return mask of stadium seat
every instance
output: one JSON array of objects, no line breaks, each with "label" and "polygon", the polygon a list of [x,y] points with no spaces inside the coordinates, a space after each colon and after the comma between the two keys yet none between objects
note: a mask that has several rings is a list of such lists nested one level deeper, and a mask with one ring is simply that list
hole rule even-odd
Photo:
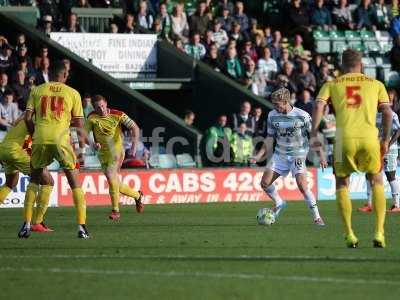
[{"label": "stadium seat", "polygon": [[85,155],[84,160],[84,168],[91,169],[100,169],[101,167],[100,161],[99,160],[97,156],[98,155]]},{"label": "stadium seat", "polygon": [[378,42],[376,40],[374,41],[364,41],[364,46],[367,52],[368,51],[370,53],[380,53],[382,49],[381,48]]},{"label": "stadium seat", "polygon": [[345,41],[337,40],[332,42],[332,52],[340,54],[344,52],[348,47],[346,42]]},{"label": "stadium seat", "polygon": [[58,171],[60,168],[60,163],[59,165],[58,161],[54,160],[48,167],[48,170],[51,171]]},{"label": "stadium seat", "polygon": [[348,42],[352,41],[356,42],[360,42],[361,40],[361,36],[360,32],[351,30],[346,30],[344,33],[345,37]]},{"label": "stadium seat", "polygon": [[174,155],[168,154],[155,154],[157,155],[150,156],[149,163],[149,165],[153,168],[175,168],[177,167],[177,163],[175,158]]},{"label": "stadium seat", "polygon": [[374,78],[378,77],[377,76],[377,65],[374,58],[370,57],[363,57],[362,60],[364,67],[364,73],[368,76]]},{"label": "stadium seat", "polygon": [[390,62],[388,58],[384,56],[378,56],[377,58],[376,56],[376,61],[378,72],[378,78],[382,81],[386,83],[389,77],[389,74],[391,70],[391,66]]},{"label": "stadium seat", "polygon": [[123,16],[123,10],[114,8],[83,8],[73,7],[71,10],[72,12],[77,14],[79,22],[82,26],[86,32],[107,32],[109,25],[110,21],[116,16]]},{"label": "stadium seat", "polygon": [[315,50],[319,53],[331,53],[330,36],[328,31],[319,30],[315,30],[313,33]]},{"label": "stadium seat", "polygon": [[195,162],[190,154],[184,153],[186,154],[180,154],[176,155],[177,165],[180,168],[191,168],[196,167],[196,163]]}]

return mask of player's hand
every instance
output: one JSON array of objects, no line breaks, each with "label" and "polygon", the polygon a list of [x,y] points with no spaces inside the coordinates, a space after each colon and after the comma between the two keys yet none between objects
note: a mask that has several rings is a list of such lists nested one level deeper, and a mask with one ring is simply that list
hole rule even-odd
[{"label": "player's hand", "polygon": [[328,166],[328,164],[325,158],[323,156],[320,160],[320,166],[323,172]]},{"label": "player's hand", "polygon": [[94,149],[97,151],[101,149],[101,144],[99,143],[95,143],[94,145]]},{"label": "player's hand", "polygon": [[382,140],[380,146],[381,154],[382,156],[386,154],[388,152],[389,146],[389,141],[387,140]]}]

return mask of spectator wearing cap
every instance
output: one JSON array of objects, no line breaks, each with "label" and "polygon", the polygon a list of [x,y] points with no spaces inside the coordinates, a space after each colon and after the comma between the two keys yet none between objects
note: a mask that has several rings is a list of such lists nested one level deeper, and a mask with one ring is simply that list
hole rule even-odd
[{"label": "spectator wearing cap", "polygon": [[203,1],[200,1],[197,6],[197,8],[195,12],[189,19],[189,27],[191,32],[197,32],[202,36],[204,36],[209,25],[210,21],[209,17],[206,13],[207,4]]},{"label": "spectator wearing cap", "polygon": [[371,5],[371,1],[369,0],[362,0],[360,4],[357,8],[355,12],[356,20],[356,29],[360,30],[361,29],[376,30],[376,24],[377,24],[375,8]]},{"label": "spectator wearing cap", "polygon": [[247,16],[244,12],[244,6],[243,1],[237,1],[235,7],[235,13],[233,16],[234,20],[240,24],[241,31],[243,32],[247,32],[249,28],[249,20]]},{"label": "spectator wearing cap", "polygon": [[338,6],[334,7],[332,12],[334,25],[335,23],[337,27],[337,28],[341,30],[351,30],[355,28],[355,26],[353,22],[353,18],[352,13],[348,5],[348,1],[346,0],[340,0]]},{"label": "spectator wearing cap", "polygon": [[50,33],[54,31],[53,24],[53,17],[50,15],[43,15],[42,19],[37,29],[49,37]]},{"label": "spectator wearing cap", "polygon": [[331,12],[327,9],[325,5],[324,0],[315,0],[315,4],[313,7],[311,15],[311,24],[316,27],[321,29],[328,30],[333,27],[332,26],[332,21]]},{"label": "spectator wearing cap", "polygon": [[44,58],[48,58],[48,47],[46,46],[42,46],[40,50],[40,51],[39,55],[35,57],[34,62],[34,68],[36,69],[40,68],[41,62]]},{"label": "spectator wearing cap", "polygon": [[305,6],[302,5],[302,1],[300,0],[292,0],[288,10],[288,14],[287,15],[288,19],[288,23],[287,23],[290,27],[288,28],[297,28],[295,29],[307,27],[309,26],[309,21],[310,17],[308,12]]},{"label": "spectator wearing cap", "polygon": [[8,89],[9,91],[9,86],[8,75],[5,73],[1,73],[0,76],[0,98],[4,96],[4,94]]},{"label": "spectator wearing cap", "polygon": [[281,44],[282,36],[280,31],[279,30],[275,30],[273,34],[272,41],[269,45],[271,53],[271,57],[275,60],[278,61],[280,58],[282,54],[282,49],[283,49]]},{"label": "spectator wearing cap", "polygon": [[311,91],[308,89],[303,89],[302,92],[300,92],[298,100],[295,103],[295,107],[296,107],[305,111],[309,114],[312,115],[313,108],[314,104],[314,100],[312,97],[312,91]]},{"label": "spectator wearing cap", "polygon": [[192,34],[192,35],[190,43],[186,44],[184,48],[186,53],[187,54],[197,60],[201,60],[205,55],[206,54],[206,50],[203,44],[201,44],[200,39],[200,33],[195,33]]},{"label": "spectator wearing cap", "polygon": [[49,73],[50,61],[48,58],[44,58],[41,63],[40,68],[37,72],[36,79],[36,84],[39,85],[44,83],[49,82]]},{"label": "spectator wearing cap", "polygon": [[265,47],[263,50],[262,56],[261,57],[258,61],[257,66],[258,71],[263,74],[267,82],[272,81],[278,71],[278,67],[276,62],[271,56],[271,52],[269,47]]},{"label": "spectator wearing cap", "polygon": [[223,68],[222,59],[221,61],[220,55],[218,49],[218,47],[216,43],[214,43],[210,45],[209,53],[208,51],[207,55],[204,57],[203,61],[213,69],[218,72],[221,72]]},{"label": "spectator wearing cap", "polygon": [[212,40],[215,42],[219,49],[223,50],[226,46],[229,40],[226,31],[221,27],[221,23],[219,19],[215,19],[213,23],[213,27],[212,34],[213,35]]},{"label": "spectator wearing cap", "polygon": [[0,73],[10,73],[13,67],[15,60],[12,59],[12,49],[10,45],[6,42],[4,42],[1,48],[0,59]]},{"label": "spectator wearing cap", "polygon": [[136,16],[136,19],[139,25],[144,28],[149,30],[150,29],[152,28],[153,22],[154,21],[153,17],[149,12],[146,0],[141,0],[139,3],[138,8],[138,12]]},{"label": "spectator wearing cap", "polygon": [[300,63],[299,70],[300,71],[296,72],[295,78],[295,82],[299,90],[307,89],[313,92],[317,91],[316,90],[316,80],[314,75],[309,69],[309,65],[307,61],[305,60],[301,60]]},{"label": "spectator wearing cap", "polygon": [[222,11],[222,15],[217,19],[220,21],[222,28],[223,29],[227,32],[230,32],[231,30],[232,24],[234,20],[231,16],[232,14],[227,6],[224,6]]},{"label": "spectator wearing cap", "polygon": [[81,33],[85,32],[85,31],[78,21],[78,15],[75,13],[70,13],[68,17],[67,25],[63,27],[62,27],[60,31],[65,32]]},{"label": "spectator wearing cap", "polygon": [[18,118],[19,116],[19,112],[17,104],[13,102],[13,93],[11,89],[7,89],[1,99],[0,104],[0,130],[1,130],[5,131],[10,129],[14,124]]},{"label": "spectator wearing cap", "polygon": [[374,5],[374,9],[376,14],[375,18],[377,23],[377,29],[380,30],[387,30],[390,26],[390,22],[391,16],[390,11],[386,4],[385,5],[385,0],[377,0],[377,1]]},{"label": "spectator wearing cap", "polygon": [[175,38],[179,38],[185,44],[188,40],[189,30],[189,26],[186,15],[184,11],[184,5],[183,3],[179,3],[174,6],[173,11],[171,18],[172,22],[172,33],[174,37]]},{"label": "spectator wearing cap", "polygon": [[124,31],[123,31],[124,33],[133,34],[137,33],[136,25],[135,20],[135,18],[133,14],[129,13],[128,12],[125,16],[125,20]]},{"label": "spectator wearing cap", "polygon": [[234,132],[238,132],[239,131],[239,127],[241,123],[245,123],[247,125],[246,128],[246,133],[252,137],[255,131],[255,120],[253,116],[251,114],[251,105],[249,101],[245,101],[241,104],[239,112],[232,115],[231,127]]},{"label": "spectator wearing cap", "polygon": [[233,46],[229,46],[226,51],[226,58],[224,64],[224,71],[223,69],[224,74],[235,80],[239,80],[243,76],[243,72],[242,67],[239,60],[237,56],[237,51],[235,47]]},{"label": "spectator wearing cap", "polygon": [[17,104],[20,111],[25,111],[28,97],[29,95],[30,90],[30,86],[25,74],[22,70],[18,70],[16,74],[16,80],[12,86],[12,90],[14,91],[15,95],[15,99]]}]

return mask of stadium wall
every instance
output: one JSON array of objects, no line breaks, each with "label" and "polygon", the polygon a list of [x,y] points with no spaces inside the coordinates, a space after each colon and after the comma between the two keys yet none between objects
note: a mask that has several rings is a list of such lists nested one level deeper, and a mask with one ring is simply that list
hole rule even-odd
[{"label": "stadium wall", "polygon": [[[120,176],[122,181],[135,189],[141,189],[146,196],[145,204],[173,204],[196,203],[221,203],[236,202],[269,201],[259,184],[263,170],[262,168],[229,168],[205,169],[131,170],[122,170]],[[84,171],[79,174],[85,194],[89,206],[109,205],[108,185],[105,177],[100,171]],[[322,170],[310,167],[308,175],[310,188],[319,200],[335,200],[335,180],[331,169]],[[50,206],[73,206],[72,197],[66,178],[63,173],[52,172],[55,183],[55,187],[51,196]],[[284,179],[280,178],[276,181],[276,186],[283,199],[296,201],[303,200],[302,195],[298,192],[295,180],[291,175]],[[23,207],[26,188],[29,181],[29,176],[21,176],[17,186],[0,207]],[[366,199],[366,183],[364,174],[354,174],[350,181],[350,191],[352,199]],[[121,197],[122,204],[134,205],[133,199]],[[390,186],[385,181],[385,191],[390,198]],[[0,185],[4,183],[5,178],[4,173],[0,173]]]}]

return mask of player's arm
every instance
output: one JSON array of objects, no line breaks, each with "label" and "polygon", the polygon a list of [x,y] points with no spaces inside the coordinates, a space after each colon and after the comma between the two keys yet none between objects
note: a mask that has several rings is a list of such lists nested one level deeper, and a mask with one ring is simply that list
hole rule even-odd
[{"label": "player's arm", "polygon": [[252,159],[249,161],[252,163],[256,163],[264,160],[264,157],[267,161],[268,162],[271,158],[273,153],[274,137],[270,136],[266,136],[268,137],[265,139],[263,144],[261,148],[256,155],[254,155]]},{"label": "player's arm", "polygon": [[35,89],[33,88],[30,93],[29,96],[27,103],[26,112],[25,110],[24,120],[27,127],[28,131],[31,136],[33,136],[34,128],[33,116],[35,111],[34,110],[34,97]]},{"label": "player's arm", "polygon": [[129,155],[134,156],[136,155],[136,148],[139,142],[140,134],[140,129],[138,125],[130,118],[125,114],[124,113],[121,119],[121,124],[130,131],[132,142],[131,148],[129,152]]},{"label": "player's arm", "polygon": [[389,147],[395,143],[396,143],[400,136],[400,130],[399,128],[391,138],[390,142],[389,143]]},{"label": "player's arm", "polygon": [[74,100],[71,112],[72,119],[71,120],[71,126],[76,128],[77,132],[79,146],[78,153],[78,157],[81,161],[83,159],[83,155],[85,152],[85,142],[87,138],[86,132],[84,128],[84,118],[82,105],[81,100],[81,98],[78,92],[74,92]]}]

